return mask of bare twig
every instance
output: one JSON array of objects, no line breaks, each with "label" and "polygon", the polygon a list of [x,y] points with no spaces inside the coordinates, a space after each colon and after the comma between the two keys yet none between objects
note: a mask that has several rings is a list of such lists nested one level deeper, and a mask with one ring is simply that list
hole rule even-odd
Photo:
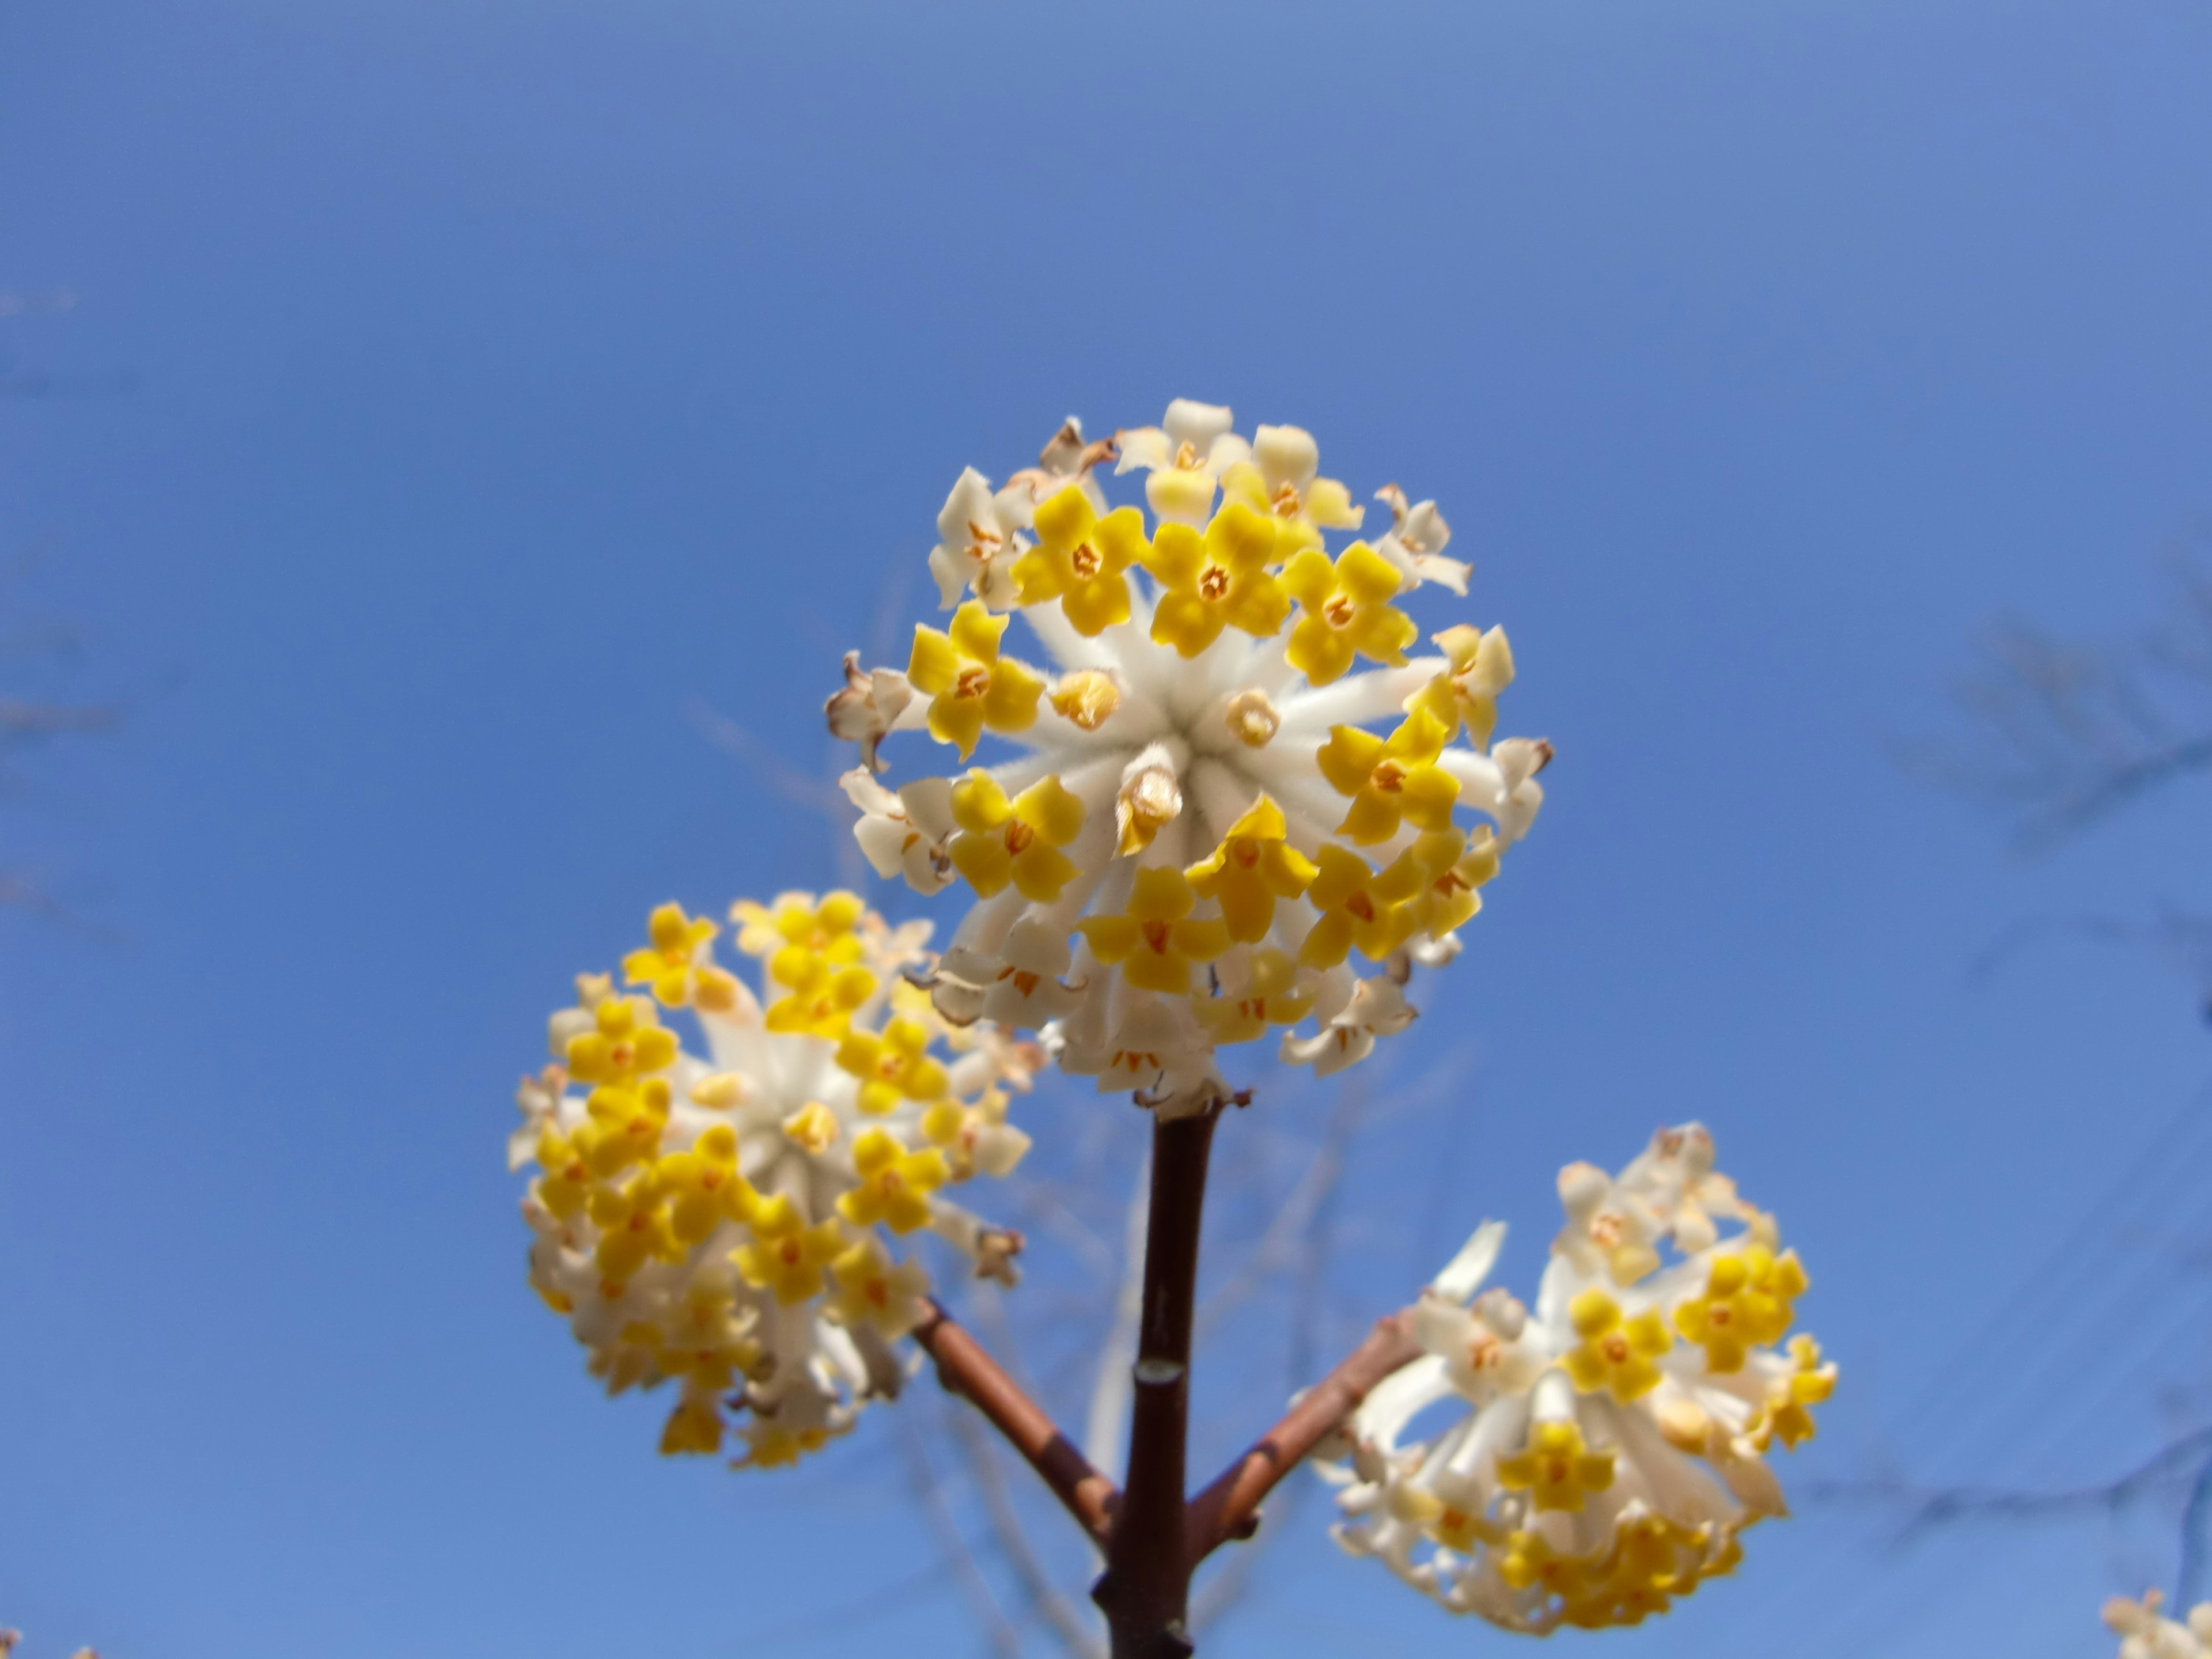
[{"label": "bare twig", "polygon": [[940,1381],[948,1390],[969,1400],[1028,1462],[1087,1533],[1105,1539],[1116,1500],[1112,1480],[1092,1467],[1046,1414],[942,1308],[933,1301],[930,1316],[912,1334],[936,1364]]},{"label": "bare twig", "polygon": [[1004,1614],[965,1541],[936,1472],[930,1462],[924,1438],[910,1416],[899,1414],[901,1436],[915,1488],[948,1565],[953,1570],[1000,1659],[1020,1659],[1020,1635]]},{"label": "bare twig", "polygon": [[1106,1659],[1106,1645],[1079,1606],[1057,1588],[1031,1546],[1000,1468],[995,1451],[978,1420],[968,1413],[951,1413],[952,1427],[961,1443],[975,1489],[983,1504],[999,1553],[1022,1587],[1025,1597],[1071,1654],[1080,1659]]},{"label": "bare twig", "polygon": [[1905,1544],[1926,1529],[1954,1522],[1985,1520],[2024,1521],[2085,1511],[2123,1510],[2155,1491],[2189,1484],[2194,1488],[2212,1468],[2212,1427],[2179,1437],[2114,1480],[2088,1486],[2046,1491],[1962,1487],[1923,1489],[1896,1480],[1840,1481],[1813,1484],[1805,1488],[1805,1497],[1814,1501],[1869,1504],[1900,1507],[1907,1511],[1896,1541]]},{"label": "bare twig", "polygon": [[1341,1423],[1378,1382],[1416,1358],[1420,1351],[1411,1335],[1409,1310],[1379,1320],[1370,1334],[1322,1382],[1301,1397],[1281,1419],[1191,1503],[1187,1525],[1187,1553],[1193,1566],[1229,1539],[1246,1535],[1263,1498],[1327,1435]]}]

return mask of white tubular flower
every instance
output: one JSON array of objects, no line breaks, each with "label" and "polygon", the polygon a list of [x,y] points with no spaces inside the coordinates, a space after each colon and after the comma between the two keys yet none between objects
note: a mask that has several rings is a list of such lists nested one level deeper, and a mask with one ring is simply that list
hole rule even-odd
[{"label": "white tubular flower", "polygon": [[2212,1659],[2212,1602],[2200,1603],[2190,1612],[2185,1624],[2160,1616],[2164,1597],[2159,1590],[2150,1589],[2138,1601],[2118,1596],[2106,1602],[2101,1616],[2107,1627],[2123,1638],[2116,1659]]},{"label": "white tubular flower", "polygon": [[[667,904],[652,914],[649,945],[624,960],[624,978],[650,994],[619,994],[611,976],[580,977],[577,1004],[552,1016],[550,1037],[558,1063],[522,1083],[510,1164],[538,1165],[522,1208],[533,1233],[529,1279],[589,1352],[589,1369],[613,1393],[675,1382],[679,1397],[660,1439],[663,1453],[714,1453],[734,1423],[745,1446],[739,1466],[787,1464],[847,1429],[866,1401],[896,1395],[903,1370],[890,1346],[921,1321],[929,1275],[896,1242],[927,1230],[967,1255],[977,1273],[1010,1281],[1018,1236],[985,1225],[939,1195],[943,1187],[1012,1170],[1029,1139],[1006,1121],[1009,1091],[1028,1087],[1032,1058],[1006,1034],[951,1033],[923,994],[899,976],[922,959],[927,923],[893,931],[851,895],[785,893],[772,906],[736,905],[739,948],[763,959],[767,1004],[711,957],[716,926]],[[688,1009],[698,1018],[704,1050],[687,1052],[657,1007]]]},{"label": "white tubular flower", "polygon": [[1393,529],[1376,544],[1378,551],[1411,578],[1438,583],[1463,596],[1472,568],[1465,562],[1439,556],[1451,533],[1434,501],[1425,501],[1409,507],[1404,491],[1393,483],[1376,491],[1376,499],[1385,502],[1392,515]]},{"label": "white tubular flower", "polygon": [[1014,601],[1015,586],[1010,572],[1027,544],[1019,533],[1028,526],[1034,503],[1029,489],[1015,483],[994,493],[987,479],[973,468],[967,468],[956,483],[938,517],[939,541],[928,557],[929,568],[939,586],[942,610],[952,610],[967,589],[994,611],[1006,609]]},{"label": "white tubular flower", "polygon": [[[1425,580],[1463,590],[1465,567],[1436,557],[1449,532],[1431,502],[1408,508],[1394,486],[1388,546],[1326,539],[1361,522],[1346,486],[1323,475],[1312,435],[1287,425],[1237,436],[1228,409],[1177,399],[1161,423],[1087,446],[1073,420],[993,503],[1026,489],[1006,605],[980,587],[943,629],[920,626],[903,670],[848,668],[844,725],[861,742],[863,764],[844,778],[871,866],[928,894],[963,878],[975,896],[933,974],[935,1006],[955,1025],[983,1018],[1038,1034],[1057,1065],[1178,1114],[1223,1097],[1219,1050],[1267,1038],[1289,1060],[1329,1072],[1358,1061],[1414,1018],[1402,990],[1413,967],[1448,963],[1506,848],[1526,835],[1540,805],[1548,743],[1492,738],[1513,659],[1502,629],[1458,625],[1436,635],[1437,655],[1412,657],[1419,630],[1395,602]],[[957,753],[958,768],[892,788],[874,781],[872,744],[886,732],[924,732]],[[1120,471],[1145,470],[1150,509],[1106,503],[1095,463],[1118,453]],[[962,525],[980,513],[987,485],[971,471],[955,492]],[[1007,610],[1018,612],[1050,669],[1021,659]],[[969,764],[987,734],[1006,739],[1012,758]]]},{"label": "white tubular flower", "polygon": [[[1349,1458],[1324,1474],[1340,1486],[1338,1540],[1352,1553],[1371,1556],[1443,1606],[1523,1632],[1638,1623],[1737,1565],[1743,1528],[1787,1510],[1765,1455],[1777,1438],[1790,1448],[1814,1434],[1811,1407],[1830,1397],[1837,1375],[1808,1335],[1782,1345],[1808,1281],[1793,1253],[1777,1253],[1771,1218],[1747,1208],[1711,1168],[1711,1138],[1696,1124],[1664,1132],[1619,1176],[1574,1164],[1560,1178],[1571,1212],[1530,1310],[1503,1289],[1477,1293],[1503,1243],[1503,1227],[1487,1223],[1421,1296],[1411,1327],[1424,1354],[1371,1391],[1348,1424]],[[1454,1399],[1465,1409],[1425,1443],[1402,1439],[1415,1416]],[[1634,1207],[1635,1231],[1609,1249],[1592,1245],[1589,1222]],[[1717,1222],[1746,1223],[1723,1237]]]}]

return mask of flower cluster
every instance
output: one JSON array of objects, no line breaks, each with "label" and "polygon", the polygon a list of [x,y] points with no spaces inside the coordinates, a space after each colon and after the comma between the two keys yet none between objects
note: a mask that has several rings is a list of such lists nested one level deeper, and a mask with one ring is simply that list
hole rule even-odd
[{"label": "flower cluster", "polygon": [[[927,1273],[900,1242],[926,1230],[962,1250],[981,1273],[1011,1280],[1018,1235],[988,1227],[942,1194],[948,1185],[1012,1171],[1030,1143],[1006,1119],[1009,1091],[1026,1090],[1040,1055],[992,1025],[952,1030],[901,974],[922,960],[927,923],[892,930],[849,892],[735,905],[738,948],[763,961],[763,997],[712,957],[717,925],[667,904],[652,913],[648,944],[623,961],[624,993],[608,975],[580,976],[575,1003],[550,1018],[551,1066],[521,1085],[510,1167],[538,1166],[522,1208],[532,1231],[530,1282],[590,1353],[590,1369],[612,1393],[674,1381],[679,1395],[660,1441],[664,1453],[717,1453],[732,1422],[746,1445],[739,1464],[786,1464],[849,1426],[862,1403],[896,1394],[904,1372],[891,1346],[924,1316]],[[686,1051],[659,1012],[690,1009],[704,1039],[704,1054]]]},{"label": "flower cluster", "polygon": [[[1384,488],[1391,528],[1330,550],[1330,532],[1358,532],[1364,517],[1302,428],[1264,426],[1241,438],[1227,410],[1178,399],[1161,424],[1087,445],[1071,420],[1032,467],[996,489],[971,468],[951,490],[930,559],[949,624],[918,627],[906,666],[863,670],[854,655],[827,709],[831,731],[860,744],[862,763],[843,778],[870,863],[927,895],[963,880],[975,896],[931,978],[935,1007],[955,1024],[983,1018],[1038,1032],[1061,1069],[1142,1097],[1170,1115],[1223,1097],[1217,1050],[1277,1034],[1282,1059],[1326,1073],[1358,1060],[1415,1018],[1401,990],[1413,967],[1449,962],[1504,849],[1525,834],[1540,804],[1546,743],[1492,738],[1514,659],[1503,628],[1447,627],[1417,656],[1419,629],[1399,602],[1425,581],[1464,594],[1468,568],[1442,555],[1449,531],[1434,505]],[[926,732],[968,769],[887,786],[881,744],[900,731]],[[1144,470],[1146,506],[1109,506],[1097,472]],[[1019,659],[1005,636],[1015,611],[1054,664],[1049,672]],[[967,767],[987,733],[1015,751],[994,767]]]},{"label": "flower cluster", "polygon": [[2154,1589],[2138,1601],[2118,1596],[2108,1601],[2101,1611],[2105,1624],[2123,1639],[2116,1659],[2212,1659],[2212,1601],[2202,1602],[2190,1611],[2185,1624],[2160,1616],[2164,1597]]},{"label": "flower cluster", "polygon": [[[1829,1398],[1837,1372],[1808,1335],[1785,1340],[1808,1279],[1794,1253],[1780,1249],[1774,1218],[1750,1206],[1714,1168],[1711,1137],[1696,1124],[1664,1131],[1617,1176],[1587,1164],[1569,1165],[1559,1179],[1568,1224],[1555,1241],[1533,1310],[1500,1288],[1478,1292],[1503,1243],[1503,1226],[1486,1224],[1423,1295],[1411,1318],[1423,1356],[1375,1388],[1348,1424],[1346,1460],[1323,1473],[1340,1486],[1339,1540],[1351,1553],[1376,1558],[1446,1607],[1527,1632],[1638,1623],[1737,1565],[1742,1528],[1786,1509],[1765,1455],[1778,1441],[1790,1448],[1814,1435],[1812,1407]],[[1455,1401],[1464,1410],[1429,1441],[1403,1443],[1415,1416]]]}]

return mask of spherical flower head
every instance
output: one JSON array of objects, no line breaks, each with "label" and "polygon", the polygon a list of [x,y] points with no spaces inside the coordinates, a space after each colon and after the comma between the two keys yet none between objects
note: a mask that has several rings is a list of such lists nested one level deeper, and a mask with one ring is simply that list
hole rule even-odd
[{"label": "spherical flower head", "polygon": [[[533,1234],[529,1280],[586,1348],[588,1369],[613,1393],[672,1384],[676,1397],[659,1443],[668,1455],[722,1453],[735,1434],[741,1468],[786,1465],[846,1431],[861,1407],[894,1393],[903,1370],[890,1347],[922,1318],[930,1279],[912,1243],[926,1233],[966,1257],[973,1271],[1012,1283],[1019,1236],[988,1226],[946,1196],[945,1188],[1013,1170],[1029,1142],[1006,1119],[1012,1094],[1028,1088],[1034,1065],[1025,1045],[986,1024],[955,1030],[902,975],[923,962],[927,923],[894,930],[850,893],[788,894],[732,908],[740,949],[760,959],[762,995],[712,958],[716,926],[665,904],[647,918],[647,945],[624,958],[624,977],[651,994],[619,995],[608,975],[580,976],[576,1000],[549,1023],[555,1061],[518,1090],[522,1121],[509,1141],[510,1167],[538,1166],[522,1209]],[[695,1042],[661,1020],[665,1008],[696,1023]]]},{"label": "spherical flower head", "polygon": [[[1711,1136],[1693,1124],[1663,1132],[1618,1175],[1572,1164],[1560,1178],[1571,1215],[1531,1307],[1501,1289],[1481,1290],[1504,1243],[1504,1227],[1486,1223],[1420,1296],[1410,1323],[1423,1355],[1372,1389],[1348,1425],[1349,1460],[1328,1474],[1340,1487],[1339,1540],[1447,1607],[1522,1632],[1637,1624],[1736,1567],[1743,1529],[1785,1509],[1766,1454],[1811,1437],[1814,1408],[1832,1393],[1837,1372],[1808,1335],[1783,1340],[1804,1279],[1793,1255],[1775,1249],[1773,1219],[1744,1204],[1712,1167]],[[1721,1365],[1707,1345],[1679,1338],[1686,1309],[1711,1305],[1717,1281],[1722,1296],[1768,1297]],[[1621,1263],[1622,1235],[1593,1247],[1588,1224],[1635,1204],[1638,1258]],[[1405,1443],[1413,1419],[1455,1401],[1462,1409],[1425,1442]]]},{"label": "spherical flower head", "polygon": [[[1449,532],[1434,506],[1385,486],[1392,529],[1373,541],[1354,538],[1364,516],[1303,428],[1266,425],[1240,437],[1228,409],[1177,399],[1159,424],[1088,443],[1071,421],[1030,467],[996,488],[971,471],[954,488],[933,559],[948,624],[919,627],[904,669],[847,664],[830,726],[860,744],[861,763],[843,779],[870,865],[927,895],[963,885],[970,902],[927,981],[944,1020],[991,1018],[1036,1033],[1060,1068],[1178,1115],[1226,1097],[1221,1051],[1269,1040],[1285,1061],[1326,1072],[1358,1062],[1415,1017],[1402,991],[1414,967],[1449,963],[1504,853],[1534,823],[1548,744],[1492,736],[1513,661],[1503,629],[1455,621],[1425,656],[1407,601],[1426,582],[1463,595],[1467,567],[1441,556]],[[839,1017],[834,979],[791,984],[793,1029],[825,1029]],[[952,771],[878,779],[904,732],[933,739]],[[1109,503],[1100,472],[1145,474],[1144,502]]]}]

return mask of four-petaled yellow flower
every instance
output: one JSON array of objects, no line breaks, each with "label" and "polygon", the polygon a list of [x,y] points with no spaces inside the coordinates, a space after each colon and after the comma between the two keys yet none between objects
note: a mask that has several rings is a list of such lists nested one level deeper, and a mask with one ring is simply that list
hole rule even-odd
[{"label": "four-petaled yellow flower", "polygon": [[1725,1374],[1741,1370],[1751,1348],[1778,1341],[1793,1320],[1792,1302],[1808,1288],[1808,1280],[1793,1250],[1777,1256],[1762,1246],[1753,1245],[1739,1253],[1720,1255],[1711,1263],[1705,1294],[1674,1309],[1674,1324],[1684,1338],[1705,1348],[1711,1371]]},{"label": "four-petaled yellow flower", "polygon": [[654,908],[648,921],[650,947],[629,953],[623,960],[623,972],[629,984],[648,984],[656,1000],[666,1006],[693,1005],[706,1012],[726,1012],[736,1006],[738,988],[735,977],[702,957],[703,949],[719,933],[718,926],[708,918],[690,919],[680,905],[672,902]]},{"label": "four-petaled yellow flower", "polygon": [[1280,586],[1298,601],[1304,613],[1291,632],[1285,655],[1316,686],[1341,678],[1358,654],[1399,667],[1405,664],[1404,648],[1418,638],[1418,629],[1409,617],[1387,602],[1399,592],[1402,579],[1397,569],[1364,542],[1352,542],[1333,563],[1320,548],[1304,549],[1284,568]]},{"label": "four-petaled yellow flower", "polygon": [[1510,643],[1502,625],[1484,631],[1462,623],[1431,636],[1433,641],[1445,651],[1449,665],[1407,701],[1407,708],[1424,708],[1444,726],[1448,740],[1463,724],[1472,744],[1486,749],[1498,718],[1495,697],[1513,680],[1515,670]]},{"label": "four-petaled yellow flower", "polygon": [[937,739],[956,745],[963,761],[971,754],[984,728],[1005,733],[1024,731],[1034,723],[1044,683],[1033,669],[1000,653],[1000,640],[1010,617],[991,614],[981,601],[969,599],[956,611],[948,633],[917,624],[908,672],[912,685],[933,697],[927,711],[927,728]]},{"label": "four-petaled yellow flower", "polygon": [[1285,557],[1298,546],[1320,544],[1317,528],[1357,529],[1363,521],[1364,508],[1352,504],[1349,489],[1339,480],[1318,477],[1318,447],[1310,432],[1293,426],[1261,426],[1255,428],[1249,459],[1233,464],[1224,471],[1221,482],[1224,500],[1242,501],[1273,516],[1297,535],[1294,544],[1278,550]]},{"label": "four-petaled yellow flower", "polygon": [[1589,1494],[1606,1491],[1613,1482],[1616,1459],[1613,1449],[1587,1449],[1579,1425],[1569,1420],[1547,1420],[1536,1423],[1523,1451],[1498,1458],[1496,1467],[1499,1486],[1508,1490],[1530,1492],[1536,1510],[1580,1511]]},{"label": "four-petaled yellow flower", "polygon": [[763,1020],[769,1030],[839,1037],[848,1027],[852,1013],[873,994],[878,982],[872,972],[856,964],[836,967],[827,956],[787,949],[770,962],[769,976],[787,987],[789,994],[769,1005]]},{"label": "four-petaled yellow flower", "polygon": [[743,951],[774,961],[781,951],[793,950],[826,956],[835,966],[858,960],[862,946],[856,928],[866,910],[861,899],[847,890],[836,890],[823,896],[817,904],[808,893],[787,893],[779,896],[773,909],[752,901],[741,900],[732,905],[730,915],[738,928],[738,945]]},{"label": "four-petaled yellow flower", "polygon": [[1786,1376],[1770,1382],[1765,1414],[1752,1437],[1761,1450],[1777,1436],[1790,1448],[1814,1437],[1818,1428],[1809,1407],[1826,1401],[1832,1396],[1838,1376],[1834,1364],[1823,1364],[1820,1345],[1808,1334],[1801,1334],[1791,1340],[1789,1350],[1796,1368]]},{"label": "four-petaled yellow flower", "polygon": [[1232,941],[1255,942],[1266,937],[1272,927],[1277,898],[1294,898],[1305,892],[1317,873],[1316,866],[1286,842],[1286,822],[1281,809],[1265,793],[1236,822],[1210,858],[1188,867],[1185,875],[1200,897],[1218,899]]},{"label": "four-petaled yellow flower", "polygon": [[882,1222],[901,1235],[927,1224],[932,1212],[928,1195],[945,1182],[950,1174],[943,1152],[933,1146],[909,1152],[900,1140],[883,1129],[872,1129],[855,1139],[853,1154],[860,1183],[838,1199],[838,1211],[850,1224],[864,1227]]},{"label": "four-petaled yellow flower", "polygon": [[651,1170],[641,1168],[623,1187],[602,1186],[592,1191],[587,1212],[601,1235],[594,1253],[596,1264],[607,1283],[619,1284],[629,1279],[650,1259],[680,1260],[685,1249],[674,1239],[665,1205]]},{"label": "four-petaled yellow flower", "polygon": [[781,895],[773,909],[746,900],[732,906],[741,951],[765,958],[768,978],[787,991],[768,1007],[764,1021],[770,1030],[839,1037],[854,1010],[875,993],[876,975],[859,964],[864,948],[856,927],[866,908],[854,894],[840,889],[824,895],[817,904],[809,894]]},{"label": "four-petaled yellow flower", "polygon": [[666,1154],[655,1163],[654,1183],[671,1200],[670,1227],[675,1240],[689,1248],[705,1242],[725,1219],[744,1221],[751,1215],[758,1197],[737,1169],[738,1146],[734,1130],[728,1124],[714,1124],[702,1132],[690,1150]]},{"label": "four-petaled yellow flower", "polygon": [[1662,1378],[1656,1361],[1671,1350],[1674,1338],[1656,1310],[1648,1310],[1627,1318],[1618,1303],[1602,1290],[1593,1287],[1580,1292],[1569,1304],[1569,1318],[1580,1342],[1563,1356],[1562,1364],[1577,1389],[1587,1394],[1605,1390],[1615,1401],[1625,1404],[1650,1392]]},{"label": "four-petaled yellow flower", "polygon": [[831,1265],[830,1271],[838,1288],[835,1305],[848,1327],[868,1326],[887,1340],[901,1338],[920,1323],[926,1310],[921,1299],[929,1289],[928,1273],[916,1261],[892,1262],[876,1239],[869,1235],[844,1252]]},{"label": "four-petaled yellow flower", "polygon": [[623,1085],[666,1069],[674,1063],[679,1048],[674,1034],[659,1026],[651,1004],[642,998],[607,998],[594,1008],[594,1028],[571,1037],[566,1044],[565,1061],[569,1075],[580,1083]]},{"label": "four-petaled yellow flower", "polygon": [[1289,613],[1291,599],[1267,566],[1276,555],[1276,524],[1247,506],[1232,503],[1216,514],[1203,533],[1185,524],[1162,523],[1143,562],[1160,584],[1150,635],[1155,642],[1170,646],[1185,659],[1197,656],[1230,625],[1261,638],[1273,634]]},{"label": "four-petaled yellow flower", "polygon": [[1179,995],[1190,992],[1192,963],[1209,963],[1226,951],[1231,942],[1226,923],[1218,919],[1188,920],[1197,897],[1183,872],[1172,868],[1146,868],[1135,871],[1133,890],[1125,915],[1090,916],[1076,924],[1101,962],[1121,965],[1123,977],[1132,987]]},{"label": "four-petaled yellow flower", "polygon": [[1572,1603],[1602,1571],[1601,1564],[1586,1556],[1577,1556],[1558,1549],[1541,1532],[1518,1529],[1509,1534],[1498,1561],[1500,1577],[1508,1587],[1519,1591],[1538,1584]]},{"label": "four-petaled yellow flower", "polygon": [[1377,873],[1361,857],[1333,844],[1323,844],[1318,854],[1316,876],[1305,896],[1321,915],[1300,947],[1299,962],[1319,969],[1336,966],[1355,947],[1371,961],[1382,962],[1411,938],[1419,925],[1411,902],[1422,890],[1428,874],[1409,849]]},{"label": "four-petaled yellow flower", "polygon": [[1070,624],[1086,638],[1130,618],[1131,603],[1126,570],[1147,551],[1142,515],[1138,508],[1124,506],[1099,517],[1080,488],[1070,484],[1038,507],[1034,519],[1039,541],[1013,564],[1013,575],[1019,586],[1018,603],[1025,605],[1058,599]]},{"label": "four-petaled yellow flower", "polygon": [[861,1080],[857,1099],[861,1111],[878,1116],[893,1110],[902,1099],[932,1102],[945,1095],[950,1083],[944,1066],[927,1053],[930,1033],[923,1024],[908,1018],[892,1018],[880,1034],[855,1029],[846,1033],[835,1056],[839,1067]]},{"label": "four-petaled yellow flower", "polygon": [[1314,988],[1297,986],[1298,965],[1283,951],[1269,947],[1252,951],[1244,983],[1236,993],[1195,999],[1193,1006],[1196,1018],[1218,1045],[1226,1046],[1255,1040],[1272,1026],[1295,1024],[1310,1012],[1316,999]]},{"label": "four-petaled yellow flower", "polygon": [[1413,858],[1428,873],[1428,882],[1413,902],[1419,930],[1432,939],[1439,939],[1469,920],[1482,908],[1479,889],[1496,875],[1499,867],[1498,843],[1493,832],[1486,826],[1479,830],[1472,842],[1458,828],[1425,832],[1417,838],[1411,851]]},{"label": "four-petaled yellow flower", "polygon": [[1390,840],[1406,821],[1425,831],[1449,829],[1452,806],[1459,793],[1459,781],[1436,763],[1450,734],[1426,709],[1416,709],[1404,719],[1387,739],[1352,726],[1336,726],[1316,756],[1322,773],[1339,793],[1352,799],[1339,830],[1363,846]]},{"label": "four-petaled yellow flower", "polygon": [[952,787],[951,811],[961,831],[951,838],[947,851],[953,866],[968,878],[980,896],[991,897],[1012,883],[1025,898],[1036,902],[1052,902],[1078,871],[1059,849],[1074,842],[1085,822],[1085,808],[1054,775],[1047,775],[1010,801],[995,779],[978,769]]},{"label": "four-petaled yellow flower", "polygon": [[662,1455],[713,1455],[720,1449],[724,1431],[723,1423],[712,1395],[701,1398],[685,1398],[673,1409],[665,1426],[659,1449]]},{"label": "four-petaled yellow flower", "polygon": [[823,1290],[824,1268],[847,1248],[842,1229],[835,1217],[811,1224],[788,1195],[781,1193],[754,1204],[749,1222],[754,1240],[732,1252],[732,1259],[748,1284],[772,1291],[780,1304],[789,1305],[809,1299]]}]

